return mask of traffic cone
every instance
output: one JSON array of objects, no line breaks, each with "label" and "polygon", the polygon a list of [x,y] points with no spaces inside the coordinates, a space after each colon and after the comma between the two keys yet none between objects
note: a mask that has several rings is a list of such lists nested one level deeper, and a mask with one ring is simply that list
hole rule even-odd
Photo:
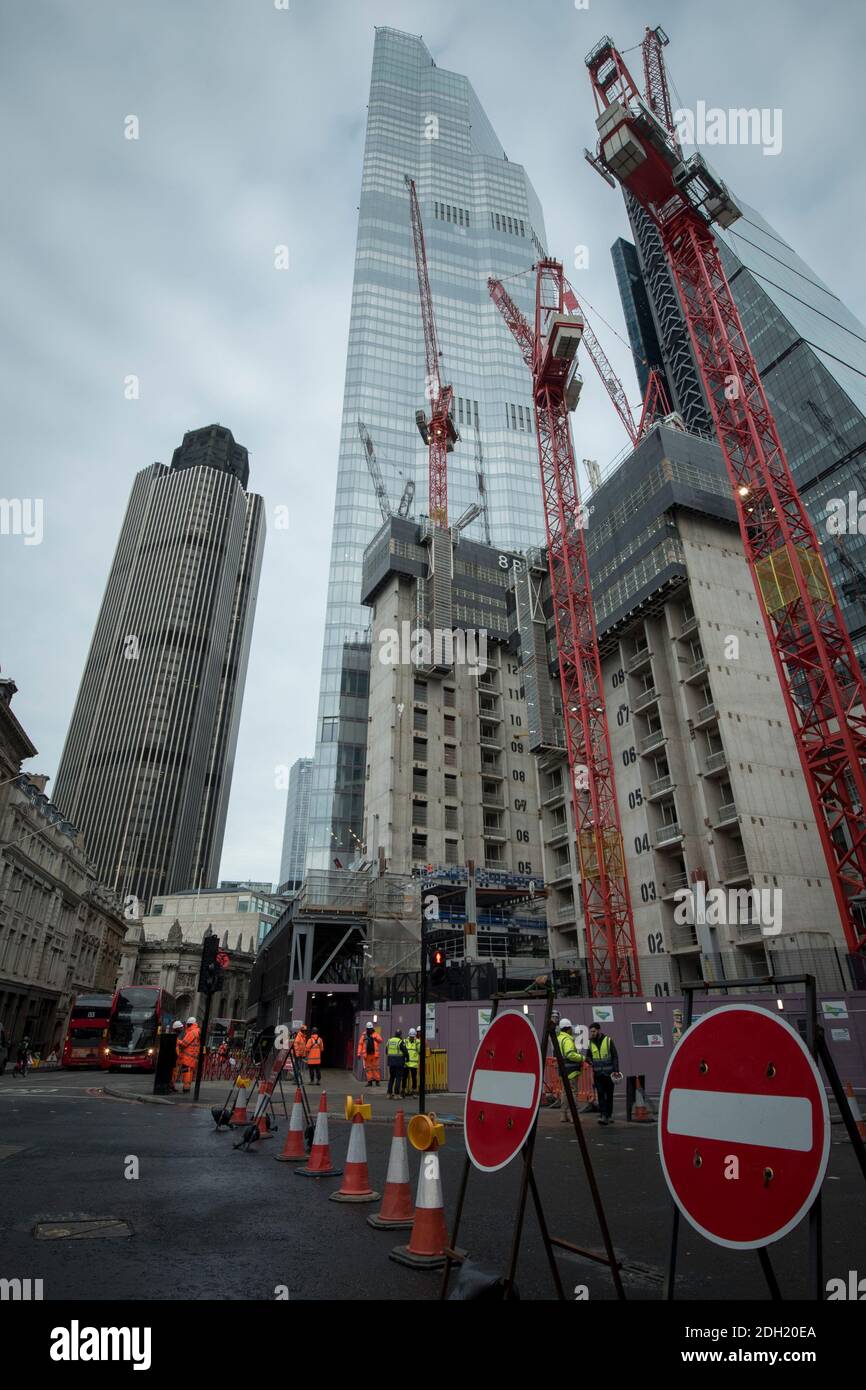
[{"label": "traffic cone", "polygon": [[328,1131],[328,1123],[326,1094],[323,1090],[320,1103],[312,1145],[307,1166],[295,1169],[296,1174],[317,1178],[338,1175],[343,1171],[332,1167]]},{"label": "traffic cone", "polygon": [[[438,1269],[444,1266],[446,1249],[449,1243],[445,1220],[437,1141],[433,1139],[429,1150],[422,1153],[415,1215],[409,1244],[392,1248],[389,1257],[399,1263],[416,1268]],[[461,1255],[466,1252],[454,1252]]]},{"label": "traffic cone", "polygon": [[411,1228],[414,1223],[414,1211],[412,1203],[404,1112],[402,1108],[396,1113],[382,1206],[379,1213],[367,1217],[368,1224],[377,1229],[398,1229]]},{"label": "traffic cone", "polygon": [[260,1085],[260,1092],[255,1115],[252,1120],[258,1132],[258,1138],[271,1137],[271,1121],[269,1111],[274,1085],[273,1081],[263,1081]]},{"label": "traffic cone", "polygon": [[369,1180],[364,1127],[363,1113],[355,1112],[351,1125],[344,1180],[339,1190],[331,1195],[330,1199],[335,1201],[360,1203],[378,1200],[380,1194],[371,1189]]},{"label": "traffic cone", "polygon": [[299,1086],[296,1090],[290,1121],[283,1152],[275,1157],[275,1161],[288,1162],[305,1161],[306,1153],[304,1141],[304,1131],[305,1125],[301,1091]]},{"label": "traffic cone", "polygon": [[849,1107],[859,1135],[862,1140],[866,1141],[866,1122],[863,1120],[858,1102],[856,1098],[850,1081],[847,1081],[845,1089],[845,1093],[848,1100]]},{"label": "traffic cone", "polygon": [[229,1122],[231,1126],[247,1125],[247,1091],[245,1086],[241,1086],[239,1081],[239,1087],[233,1111]]},{"label": "traffic cone", "polygon": [[641,1123],[654,1122],[654,1118],[647,1104],[645,1095],[643,1089],[635,1087],[635,1100],[632,1107],[631,1118],[632,1121]]}]

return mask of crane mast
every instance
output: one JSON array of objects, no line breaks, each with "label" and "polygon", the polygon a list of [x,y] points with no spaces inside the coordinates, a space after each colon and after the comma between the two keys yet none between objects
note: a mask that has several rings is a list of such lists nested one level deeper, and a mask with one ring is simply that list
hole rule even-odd
[{"label": "crane mast", "polygon": [[741,214],[727,189],[697,152],[685,161],[667,122],[666,83],[660,43],[648,45],[653,71],[649,101],[643,99],[612,40],[605,36],[586,58],[598,112],[598,164],[629,191],[658,227],[680,300],[732,489],[743,544],[816,819],[842,924],[852,952],[866,945],[861,919],[866,890],[866,693],[860,668],[825,566],[816,530],[798,494],[710,225],[729,226]]},{"label": "crane mast", "polygon": [[566,311],[580,316],[583,321],[583,343],[606,392],[634,447],[658,418],[669,414],[670,410],[663,384],[655,370],[651,369],[639,420],[636,424],[622,384],[615,372],[588,321],[586,313],[568,282],[564,280],[563,300]]},{"label": "crane mast", "polygon": [[425,346],[426,374],[426,395],[430,409],[429,420],[423,411],[416,412],[416,423],[428,449],[429,498],[428,507],[431,523],[441,527],[447,527],[447,456],[459,438],[451,416],[453,393],[451,386],[442,384],[440,368],[440,352],[437,340],[423,228],[415,181],[405,175],[405,182],[409,191],[411,223]]},{"label": "crane mast", "polygon": [[618,995],[640,992],[640,981],[604,697],[580,497],[568,414],[571,402],[576,403],[574,384],[577,348],[584,330],[583,319],[567,313],[567,286],[560,263],[546,258],[537,264],[534,330],[497,279],[488,280],[489,293],[515,338],[532,376],[538,447],[571,793],[580,869],[589,980],[592,993]]},{"label": "crane mast", "polygon": [[387,521],[392,514],[390,502],[378,462],[372,438],[364,422],[359,419],[357,423],[359,434],[363,444],[368,468],[379,505],[383,521]]}]

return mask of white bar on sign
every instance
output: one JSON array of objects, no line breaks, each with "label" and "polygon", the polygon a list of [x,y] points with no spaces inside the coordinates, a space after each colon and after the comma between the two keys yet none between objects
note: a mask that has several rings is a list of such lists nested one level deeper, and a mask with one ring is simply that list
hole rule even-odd
[{"label": "white bar on sign", "polygon": [[682,1089],[673,1089],[670,1094],[666,1128],[671,1134],[803,1152],[807,1152],[813,1148],[812,1106],[804,1096],[766,1096],[754,1094]]},{"label": "white bar on sign", "polygon": [[534,1074],[486,1070],[477,1070],[474,1076],[470,1096],[472,1101],[511,1106],[528,1109],[531,1107],[536,1086],[536,1079]]}]

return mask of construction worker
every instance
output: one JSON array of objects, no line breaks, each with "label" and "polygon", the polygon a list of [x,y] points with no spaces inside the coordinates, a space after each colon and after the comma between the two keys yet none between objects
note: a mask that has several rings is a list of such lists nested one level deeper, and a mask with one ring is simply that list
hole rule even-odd
[{"label": "construction worker", "polygon": [[564,1086],[560,1122],[566,1124],[571,1123],[572,1117],[565,1086],[574,1094],[574,1081],[578,1077],[583,1065],[583,1060],[575,1042],[572,1021],[567,1018],[561,1018],[556,1036],[559,1048],[565,1067],[567,1080]]},{"label": "construction worker", "polygon": [[178,1053],[181,1063],[181,1075],[184,1093],[188,1093],[191,1088],[198,1062],[201,1042],[200,1037],[200,1030],[195,1017],[191,1016],[187,1019],[185,1029],[178,1042]]},{"label": "construction worker", "polygon": [[403,1095],[409,1094],[413,1095],[417,1092],[421,1045],[416,1028],[410,1028],[406,1042],[407,1062],[404,1074],[404,1084]]},{"label": "construction worker", "polygon": [[613,1123],[612,1111],[614,1091],[614,1082],[622,1079],[616,1047],[612,1039],[603,1032],[600,1024],[594,1022],[589,1029],[590,1040],[586,1058],[592,1064],[599,1111],[599,1125],[607,1125]]},{"label": "construction worker", "polygon": [[302,1076],[302,1067],[305,1057],[308,1039],[307,1029],[305,1024],[301,1024],[294,1036],[292,1041],[291,1048],[297,1067],[297,1074],[299,1078]]},{"label": "construction worker", "polygon": [[407,1048],[401,1030],[397,1029],[389,1039],[386,1048],[389,1073],[389,1077],[387,1093],[389,1098],[399,1099],[402,1094],[405,1081],[405,1069],[408,1058]]},{"label": "construction worker", "polygon": [[309,1070],[310,1085],[315,1084],[321,1085],[321,1065],[323,1046],[323,1042],[317,1030],[312,1027],[306,1046],[305,1057]]},{"label": "construction worker", "polygon": [[383,1040],[381,1034],[372,1022],[368,1022],[359,1041],[357,1056],[363,1057],[367,1087],[381,1085],[381,1075],[379,1055],[381,1045]]},{"label": "construction worker", "polygon": [[169,1088],[172,1092],[176,1092],[182,1081],[182,1071],[180,1051],[180,1042],[181,1036],[184,1030],[184,1023],[180,1020],[175,1020],[172,1025],[172,1032],[176,1038],[175,1063]]}]

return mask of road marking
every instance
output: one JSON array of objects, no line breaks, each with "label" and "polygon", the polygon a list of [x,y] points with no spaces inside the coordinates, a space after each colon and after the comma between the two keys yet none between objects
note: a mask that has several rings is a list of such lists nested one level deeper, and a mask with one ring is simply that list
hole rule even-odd
[{"label": "road marking", "polygon": [[769,1096],[750,1093],[673,1089],[670,1093],[666,1128],[670,1134],[795,1151],[808,1153],[813,1147],[812,1105],[805,1096]]},{"label": "road marking", "polygon": [[0,1090],[0,1095],[15,1095],[19,1096],[42,1095],[57,1094],[58,1088],[28,1088],[16,1087],[6,1090]]},{"label": "road marking", "polygon": [[527,1109],[531,1107],[536,1087],[536,1078],[534,1074],[528,1073],[487,1070],[476,1070],[470,1096],[470,1101],[512,1106]]}]

